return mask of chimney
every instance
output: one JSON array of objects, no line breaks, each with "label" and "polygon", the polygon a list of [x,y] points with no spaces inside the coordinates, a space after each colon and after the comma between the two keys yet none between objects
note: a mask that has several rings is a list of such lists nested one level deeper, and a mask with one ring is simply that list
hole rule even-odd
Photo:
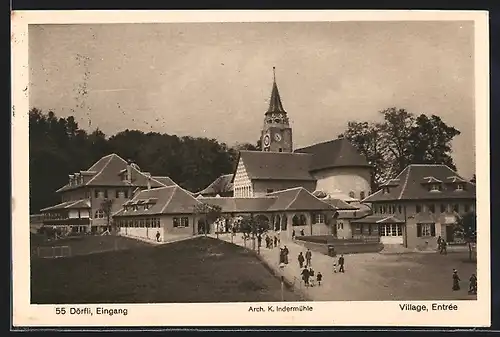
[{"label": "chimney", "polygon": [[130,184],[132,181],[132,160],[128,159],[127,162],[126,181],[127,180]]}]

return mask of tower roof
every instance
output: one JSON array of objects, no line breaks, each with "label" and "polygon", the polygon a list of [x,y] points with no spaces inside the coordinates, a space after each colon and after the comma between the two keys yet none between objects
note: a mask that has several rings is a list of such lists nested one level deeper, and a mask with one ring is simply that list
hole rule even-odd
[{"label": "tower roof", "polygon": [[286,112],[283,107],[280,96],[278,88],[276,83],[275,72],[275,67],[273,67],[273,84],[269,105],[269,107],[266,113],[266,114],[275,112],[286,113]]}]

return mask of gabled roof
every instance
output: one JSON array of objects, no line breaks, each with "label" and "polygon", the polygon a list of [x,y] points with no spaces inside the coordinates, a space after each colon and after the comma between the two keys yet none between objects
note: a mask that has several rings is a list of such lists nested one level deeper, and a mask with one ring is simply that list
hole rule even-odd
[{"label": "gabled roof", "polygon": [[233,190],[233,185],[232,181],[233,177],[233,174],[227,174],[221,176],[217,178],[207,187],[205,189],[201,191],[196,193],[196,194],[203,195],[214,195],[232,192]]},{"label": "gabled roof", "polygon": [[320,200],[314,196],[312,194],[302,187],[298,187],[271,193],[269,193],[268,196],[273,197],[277,197],[276,201],[267,211],[301,211],[308,210],[312,211],[317,210],[337,210],[334,206]]},{"label": "gabled roof", "polygon": [[164,185],[165,186],[169,186],[176,185],[176,184],[170,177],[164,176],[153,176],[152,178],[158,182]]},{"label": "gabled roof", "polygon": [[349,222],[354,223],[358,223],[363,224],[361,223],[374,224],[393,224],[391,223],[397,224],[404,223],[404,221],[400,219],[393,215],[372,214],[374,215],[369,215],[365,217],[357,219],[354,219]]},{"label": "gabled roof", "polygon": [[260,197],[244,198],[222,197],[206,197],[201,199],[202,202],[206,204],[220,206],[223,213],[237,213],[256,212],[260,212],[267,211],[272,204],[276,201],[277,197]]},{"label": "gabled roof", "polygon": [[141,186],[146,187],[150,178],[151,188],[166,186],[169,186],[174,183],[169,177],[158,177],[159,179],[155,177],[148,177],[147,173],[141,171],[137,165],[131,165],[132,175],[132,182],[130,183],[122,180],[121,174],[126,171],[128,163],[122,158],[115,153],[102,157],[87,170],[83,172],[90,177],[85,183],[71,186],[67,184],[55,192],[60,192],[71,189],[78,188],[82,186]]},{"label": "gabled roof", "polygon": [[253,151],[240,151],[238,161],[242,160],[249,178],[253,180],[287,180],[308,181],[312,181],[316,180],[309,174],[309,169],[312,156],[308,154],[304,154],[279,152]]},{"label": "gabled roof", "polygon": [[313,171],[337,167],[371,167],[364,156],[360,154],[354,146],[345,138],[337,139],[294,150],[294,153],[308,153],[314,155],[311,163],[310,170]]},{"label": "gabled roof", "polygon": [[[399,179],[399,183],[389,188],[389,193],[384,193],[383,188],[367,197],[362,201],[368,203],[382,201],[405,200],[416,200],[420,199],[429,200],[458,199],[475,199],[475,185],[464,180],[456,180],[464,185],[464,190],[456,190],[454,184],[447,184],[447,182],[453,182],[453,176],[462,179],[458,174],[446,165],[438,164],[413,164],[406,167],[395,179]],[[438,181],[443,181],[440,191],[430,191],[426,183],[426,177],[433,177],[434,183],[438,183]]]},{"label": "gabled roof", "polygon": [[355,206],[345,202],[345,201],[338,199],[329,198],[325,198],[320,200],[330,205],[339,210],[358,210],[359,208]]},{"label": "gabled roof", "polygon": [[72,201],[68,201],[52,206],[44,208],[40,210],[42,212],[54,210],[71,209],[87,209],[91,207],[90,200],[86,199],[82,199],[80,200]]},{"label": "gabled roof", "polygon": [[177,185],[172,186],[169,186],[140,191],[132,200],[127,202],[127,205],[131,205],[138,204],[140,200],[143,204],[147,199],[156,199],[156,202],[152,204],[150,208],[146,210],[140,207],[137,211],[131,210],[125,211],[124,207],[114,214],[114,216],[124,216],[147,215],[170,214],[192,214],[196,205],[201,205],[201,202],[196,199],[187,191]]}]

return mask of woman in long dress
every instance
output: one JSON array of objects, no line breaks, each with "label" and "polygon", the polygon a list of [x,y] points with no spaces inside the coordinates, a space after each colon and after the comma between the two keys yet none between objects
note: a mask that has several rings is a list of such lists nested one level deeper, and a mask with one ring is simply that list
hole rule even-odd
[{"label": "woman in long dress", "polygon": [[453,285],[452,289],[455,291],[460,290],[460,278],[459,278],[457,270],[455,269],[453,272]]}]

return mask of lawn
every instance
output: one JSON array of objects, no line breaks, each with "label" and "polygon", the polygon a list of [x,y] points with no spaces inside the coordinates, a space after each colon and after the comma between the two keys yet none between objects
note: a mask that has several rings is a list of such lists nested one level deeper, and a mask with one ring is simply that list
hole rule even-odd
[{"label": "lawn", "polygon": [[[112,303],[181,303],[281,301],[280,283],[253,253],[235,245],[209,238],[201,237],[159,246],[139,247],[132,249],[54,259],[33,259],[31,263],[31,303],[36,304]],[[286,288],[284,295],[286,301],[299,301],[301,297]]]},{"label": "lawn", "polygon": [[70,248],[71,256],[80,255],[109,251],[152,246],[151,244],[130,238],[120,236],[108,235],[103,236],[97,235],[89,235],[68,237],[54,241],[47,241],[44,235],[31,234],[30,240],[32,257],[38,257],[38,249],[40,246],[42,250],[40,252],[42,256],[50,255],[51,251],[50,247],[58,247],[67,246]]}]

